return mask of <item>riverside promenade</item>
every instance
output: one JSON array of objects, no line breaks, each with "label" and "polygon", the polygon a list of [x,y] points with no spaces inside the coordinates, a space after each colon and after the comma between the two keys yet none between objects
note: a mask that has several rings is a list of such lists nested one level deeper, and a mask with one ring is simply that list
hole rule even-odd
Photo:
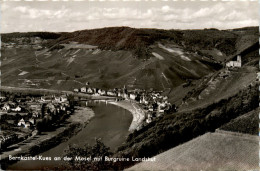
[{"label": "riverside promenade", "polygon": [[132,132],[136,129],[138,129],[141,125],[145,119],[145,113],[143,109],[134,102],[132,102],[128,100],[125,100],[117,102],[111,101],[108,102],[111,104],[116,105],[129,111],[130,111],[133,116],[133,119],[129,128],[129,131]]}]

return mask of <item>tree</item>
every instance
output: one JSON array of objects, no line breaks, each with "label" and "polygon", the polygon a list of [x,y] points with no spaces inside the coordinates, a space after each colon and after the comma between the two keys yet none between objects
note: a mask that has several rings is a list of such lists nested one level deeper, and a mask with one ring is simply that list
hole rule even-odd
[{"label": "tree", "polygon": [[42,119],[44,117],[46,105],[47,105],[45,102],[43,105],[42,103],[41,112],[42,115],[41,116]]},{"label": "tree", "polygon": [[41,134],[41,133],[43,130],[44,126],[42,121],[38,121],[36,124],[36,128],[39,134]]},{"label": "tree", "polygon": [[74,110],[75,106],[75,101],[74,96],[70,94],[71,95],[67,95],[68,101],[69,101],[70,109],[73,110]]},{"label": "tree", "polygon": [[149,57],[149,50],[147,46],[143,44],[139,44],[141,45],[137,46],[134,52],[134,54],[137,58],[142,59],[148,59]]},{"label": "tree", "polygon": [[[100,139],[96,139],[95,145],[91,146],[88,144],[81,148],[75,145],[69,145],[64,151],[64,157],[66,156],[74,158],[72,159],[74,160],[66,161],[66,165],[67,169],[72,170],[114,170],[113,167],[113,163],[111,162],[105,161],[105,156],[110,156],[114,153],[110,152],[110,148],[104,145],[104,144]],[[75,158],[76,156],[80,157],[91,157],[91,161],[76,161]],[[101,157],[102,159],[103,160],[95,161],[92,160],[96,157]]]}]

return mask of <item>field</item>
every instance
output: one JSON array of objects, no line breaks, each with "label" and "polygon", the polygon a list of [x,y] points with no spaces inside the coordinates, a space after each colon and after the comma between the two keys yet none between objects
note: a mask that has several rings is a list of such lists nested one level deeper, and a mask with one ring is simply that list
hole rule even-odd
[{"label": "field", "polygon": [[258,156],[259,146],[258,148],[259,136],[238,135],[234,135],[231,133],[217,133],[207,133],[192,140],[169,150],[156,156],[156,162],[143,162],[136,165],[126,170],[174,170],[178,171],[183,170],[249,170],[253,170],[258,168]]}]

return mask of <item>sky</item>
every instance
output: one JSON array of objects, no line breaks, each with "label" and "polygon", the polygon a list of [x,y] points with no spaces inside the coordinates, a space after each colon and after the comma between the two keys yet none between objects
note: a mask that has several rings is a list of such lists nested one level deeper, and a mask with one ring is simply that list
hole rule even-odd
[{"label": "sky", "polygon": [[200,29],[209,28],[228,29],[251,26],[258,26],[258,1],[190,1],[140,1],[129,1],[124,0],[116,1],[87,1],[1,1],[1,24],[0,33],[21,32],[41,31],[62,32],[70,32],[78,30],[118,26],[127,26],[137,28],[179,29]]}]

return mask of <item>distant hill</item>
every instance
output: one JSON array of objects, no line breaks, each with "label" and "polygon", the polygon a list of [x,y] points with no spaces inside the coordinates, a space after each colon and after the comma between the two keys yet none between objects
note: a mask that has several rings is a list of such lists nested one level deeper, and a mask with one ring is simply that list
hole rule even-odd
[{"label": "distant hill", "polygon": [[196,80],[201,78],[222,68],[224,60],[240,51],[241,47],[238,42],[243,39],[245,45],[258,39],[257,27],[246,28],[239,30],[219,30],[215,29],[193,30],[173,30],[151,29],[138,29],[127,27],[111,27],[99,29],[84,30],[68,33],[51,33],[43,32],[2,34],[2,84],[8,86],[8,85],[24,87],[38,87],[59,89],[61,88],[66,90],[85,85],[85,82],[91,82],[89,85],[107,89],[126,85],[130,88],[151,88],[163,90],[178,86],[191,80]]},{"label": "distant hill", "polygon": [[[153,156],[220,127],[229,122],[228,129],[250,123],[251,112],[258,107],[258,87],[256,79],[258,68],[258,40],[259,36],[258,27],[251,27],[228,30],[207,29],[201,30],[171,30],[149,29],[138,29],[126,27],[113,27],[108,28],[84,30],[68,33],[20,33],[2,34],[1,64],[1,84],[5,86],[40,88],[66,90],[84,87],[88,81],[90,86],[105,89],[119,88],[126,85],[128,89],[147,89],[162,90],[164,95],[169,96],[168,101],[177,106],[177,112],[164,115],[155,119],[155,121],[129,135],[125,143],[117,150],[117,155],[142,157]],[[225,69],[225,62],[231,60],[238,54],[242,55],[243,64],[241,68]],[[232,120],[244,114],[246,118]],[[129,166],[134,163],[127,163]]]},{"label": "distant hill", "polygon": [[71,41],[86,44],[97,45],[100,49],[113,50],[133,50],[135,51],[139,48],[148,48],[157,41],[166,40],[184,47],[186,50],[193,51],[197,51],[202,52],[202,50],[217,50],[228,56],[249,46],[258,40],[258,33],[259,35],[258,27],[248,27],[236,29],[228,30],[209,29],[197,30],[174,30],[152,29],[141,29],[126,27],[109,27],[99,29],[83,30],[72,32],[53,33],[43,32],[22,33],[18,33],[2,34],[2,41],[5,42],[10,41],[10,38],[19,37],[39,37],[43,39],[50,39],[54,40],[48,44],[49,47],[56,46],[62,43],[67,43]]},{"label": "distant hill", "polygon": [[140,49],[145,51],[149,51],[149,46],[154,44],[155,42],[165,40],[183,47],[186,50],[201,53],[204,55],[208,54],[209,56],[218,59],[213,55],[209,55],[208,53],[204,53],[203,50],[217,53],[218,58],[228,56],[249,46],[258,40],[258,27],[250,27],[238,29],[230,30],[207,29],[201,30],[173,30],[151,29],[138,29],[127,27],[111,27],[107,28],[77,31],[75,32],[62,34],[59,38],[49,44],[52,45],[56,45],[60,43],[68,43],[69,41],[73,41],[81,43],[95,45],[102,49],[119,50],[130,50],[137,54],[137,58],[138,57],[142,58],[147,57],[145,53],[150,53],[148,52],[138,54],[138,50]]},{"label": "distant hill", "polygon": [[[60,37],[61,35],[61,33],[42,32],[34,32],[24,33],[17,32],[13,33],[5,33],[1,34],[1,41],[5,43],[11,42],[15,43],[16,42],[15,39],[24,38],[31,38],[38,37],[42,39],[56,39]],[[30,43],[28,42],[23,42],[26,43]]]}]

